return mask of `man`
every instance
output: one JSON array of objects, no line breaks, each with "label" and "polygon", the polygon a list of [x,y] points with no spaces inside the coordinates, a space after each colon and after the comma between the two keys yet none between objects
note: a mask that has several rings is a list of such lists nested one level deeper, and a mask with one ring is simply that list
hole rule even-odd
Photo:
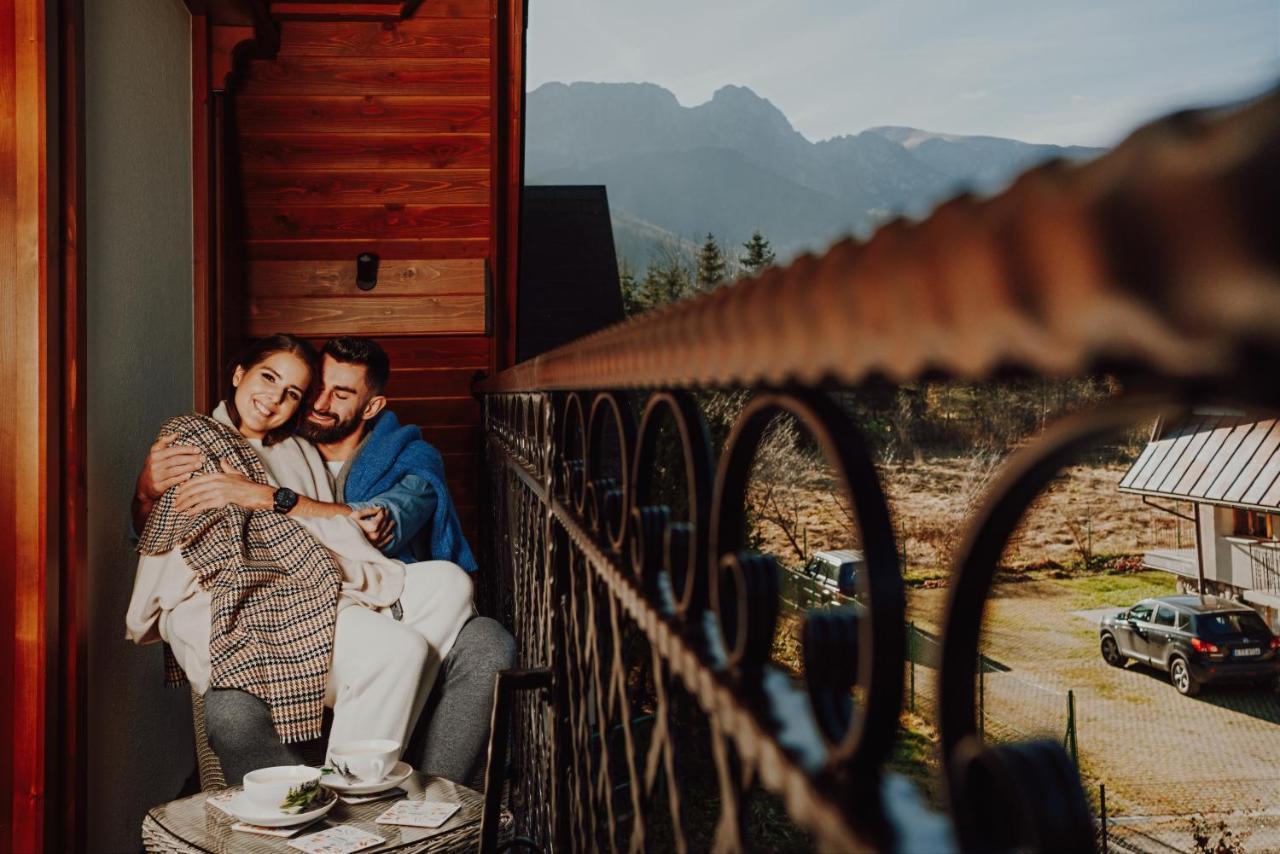
[{"label": "man", "polygon": [[[463,536],[444,479],[443,463],[437,451],[422,440],[416,427],[401,426],[386,406],[385,386],[389,376],[389,358],[376,342],[366,338],[344,337],[330,340],[323,348],[321,386],[298,432],[317,446],[334,480],[337,504],[300,502],[293,511],[317,516],[351,514],[370,541],[386,555],[408,562],[431,559],[450,560],[472,573],[477,565]],[[514,639],[497,621],[475,616],[463,627],[446,659],[406,755],[423,772],[479,787],[487,741],[495,674],[514,663]],[[219,755],[229,782],[235,783],[252,768],[299,762],[298,755],[276,737],[267,705],[252,695],[232,689],[215,689],[206,695],[206,723],[211,744]],[[134,506],[135,525],[140,526],[151,506],[171,486],[181,484],[178,507],[188,513],[223,505],[245,487],[235,475],[206,474],[188,480],[204,461],[193,448],[171,447],[162,441],[153,446],[138,480]]]}]

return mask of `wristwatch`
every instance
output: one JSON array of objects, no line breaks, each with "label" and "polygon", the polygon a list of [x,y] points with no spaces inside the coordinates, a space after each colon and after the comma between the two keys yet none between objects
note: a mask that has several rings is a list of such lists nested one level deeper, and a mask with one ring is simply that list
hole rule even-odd
[{"label": "wristwatch", "polygon": [[279,487],[274,494],[274,510],[282,514],[286,514],[290,512],[298,502],[298,497],[297,493],[286,487]]}]

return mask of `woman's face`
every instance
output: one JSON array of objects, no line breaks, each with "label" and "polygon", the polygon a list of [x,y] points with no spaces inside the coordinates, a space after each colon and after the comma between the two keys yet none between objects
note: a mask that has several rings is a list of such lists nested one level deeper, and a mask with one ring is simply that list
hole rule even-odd
[{"label": "woman's face", "polygon": [[248,368],[238,366],[231,381],[235,389],[234,404],[240,417],[240,431],[247,439],[262,439],[269,432],[283,425],[294,415],[305,396],[311,377],[307,364],[297,355],[287,352],[275,352]]}]

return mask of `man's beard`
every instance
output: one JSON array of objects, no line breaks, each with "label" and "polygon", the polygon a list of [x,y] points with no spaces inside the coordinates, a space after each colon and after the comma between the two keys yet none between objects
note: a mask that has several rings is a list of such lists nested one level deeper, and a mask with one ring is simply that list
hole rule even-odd
[{"label": "man's beard", "polygon": [[343,440],[359,429],[361,422],[358,415],[353,415],[350,420],[344,421],[337,419],[333,425],[328,427],[319,425],[311,421],[308,416],[300,419],[297,431],[299,435],[315,444],[330,444]]}]

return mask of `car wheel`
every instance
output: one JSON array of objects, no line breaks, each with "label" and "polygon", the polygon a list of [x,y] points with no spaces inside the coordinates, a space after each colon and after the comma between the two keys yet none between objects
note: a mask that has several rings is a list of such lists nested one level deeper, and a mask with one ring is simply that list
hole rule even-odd
[{"label": "car wheel", "polygon": [[1181,658],[1173,658],[1170,664],[1170,681],[1178,692],[1185,696],[1193,696],[1200,691],[1200,683],[1193,677],[1185,660]]},{"label": "car wheel", "polygon": [[1103,634],[1100,645],[1102,656],[1108,665],[1119,667],[1123,667],[1127,661],[1127,657],[1120,652],[1118,645],[1113,636],[1109,634]]}]

